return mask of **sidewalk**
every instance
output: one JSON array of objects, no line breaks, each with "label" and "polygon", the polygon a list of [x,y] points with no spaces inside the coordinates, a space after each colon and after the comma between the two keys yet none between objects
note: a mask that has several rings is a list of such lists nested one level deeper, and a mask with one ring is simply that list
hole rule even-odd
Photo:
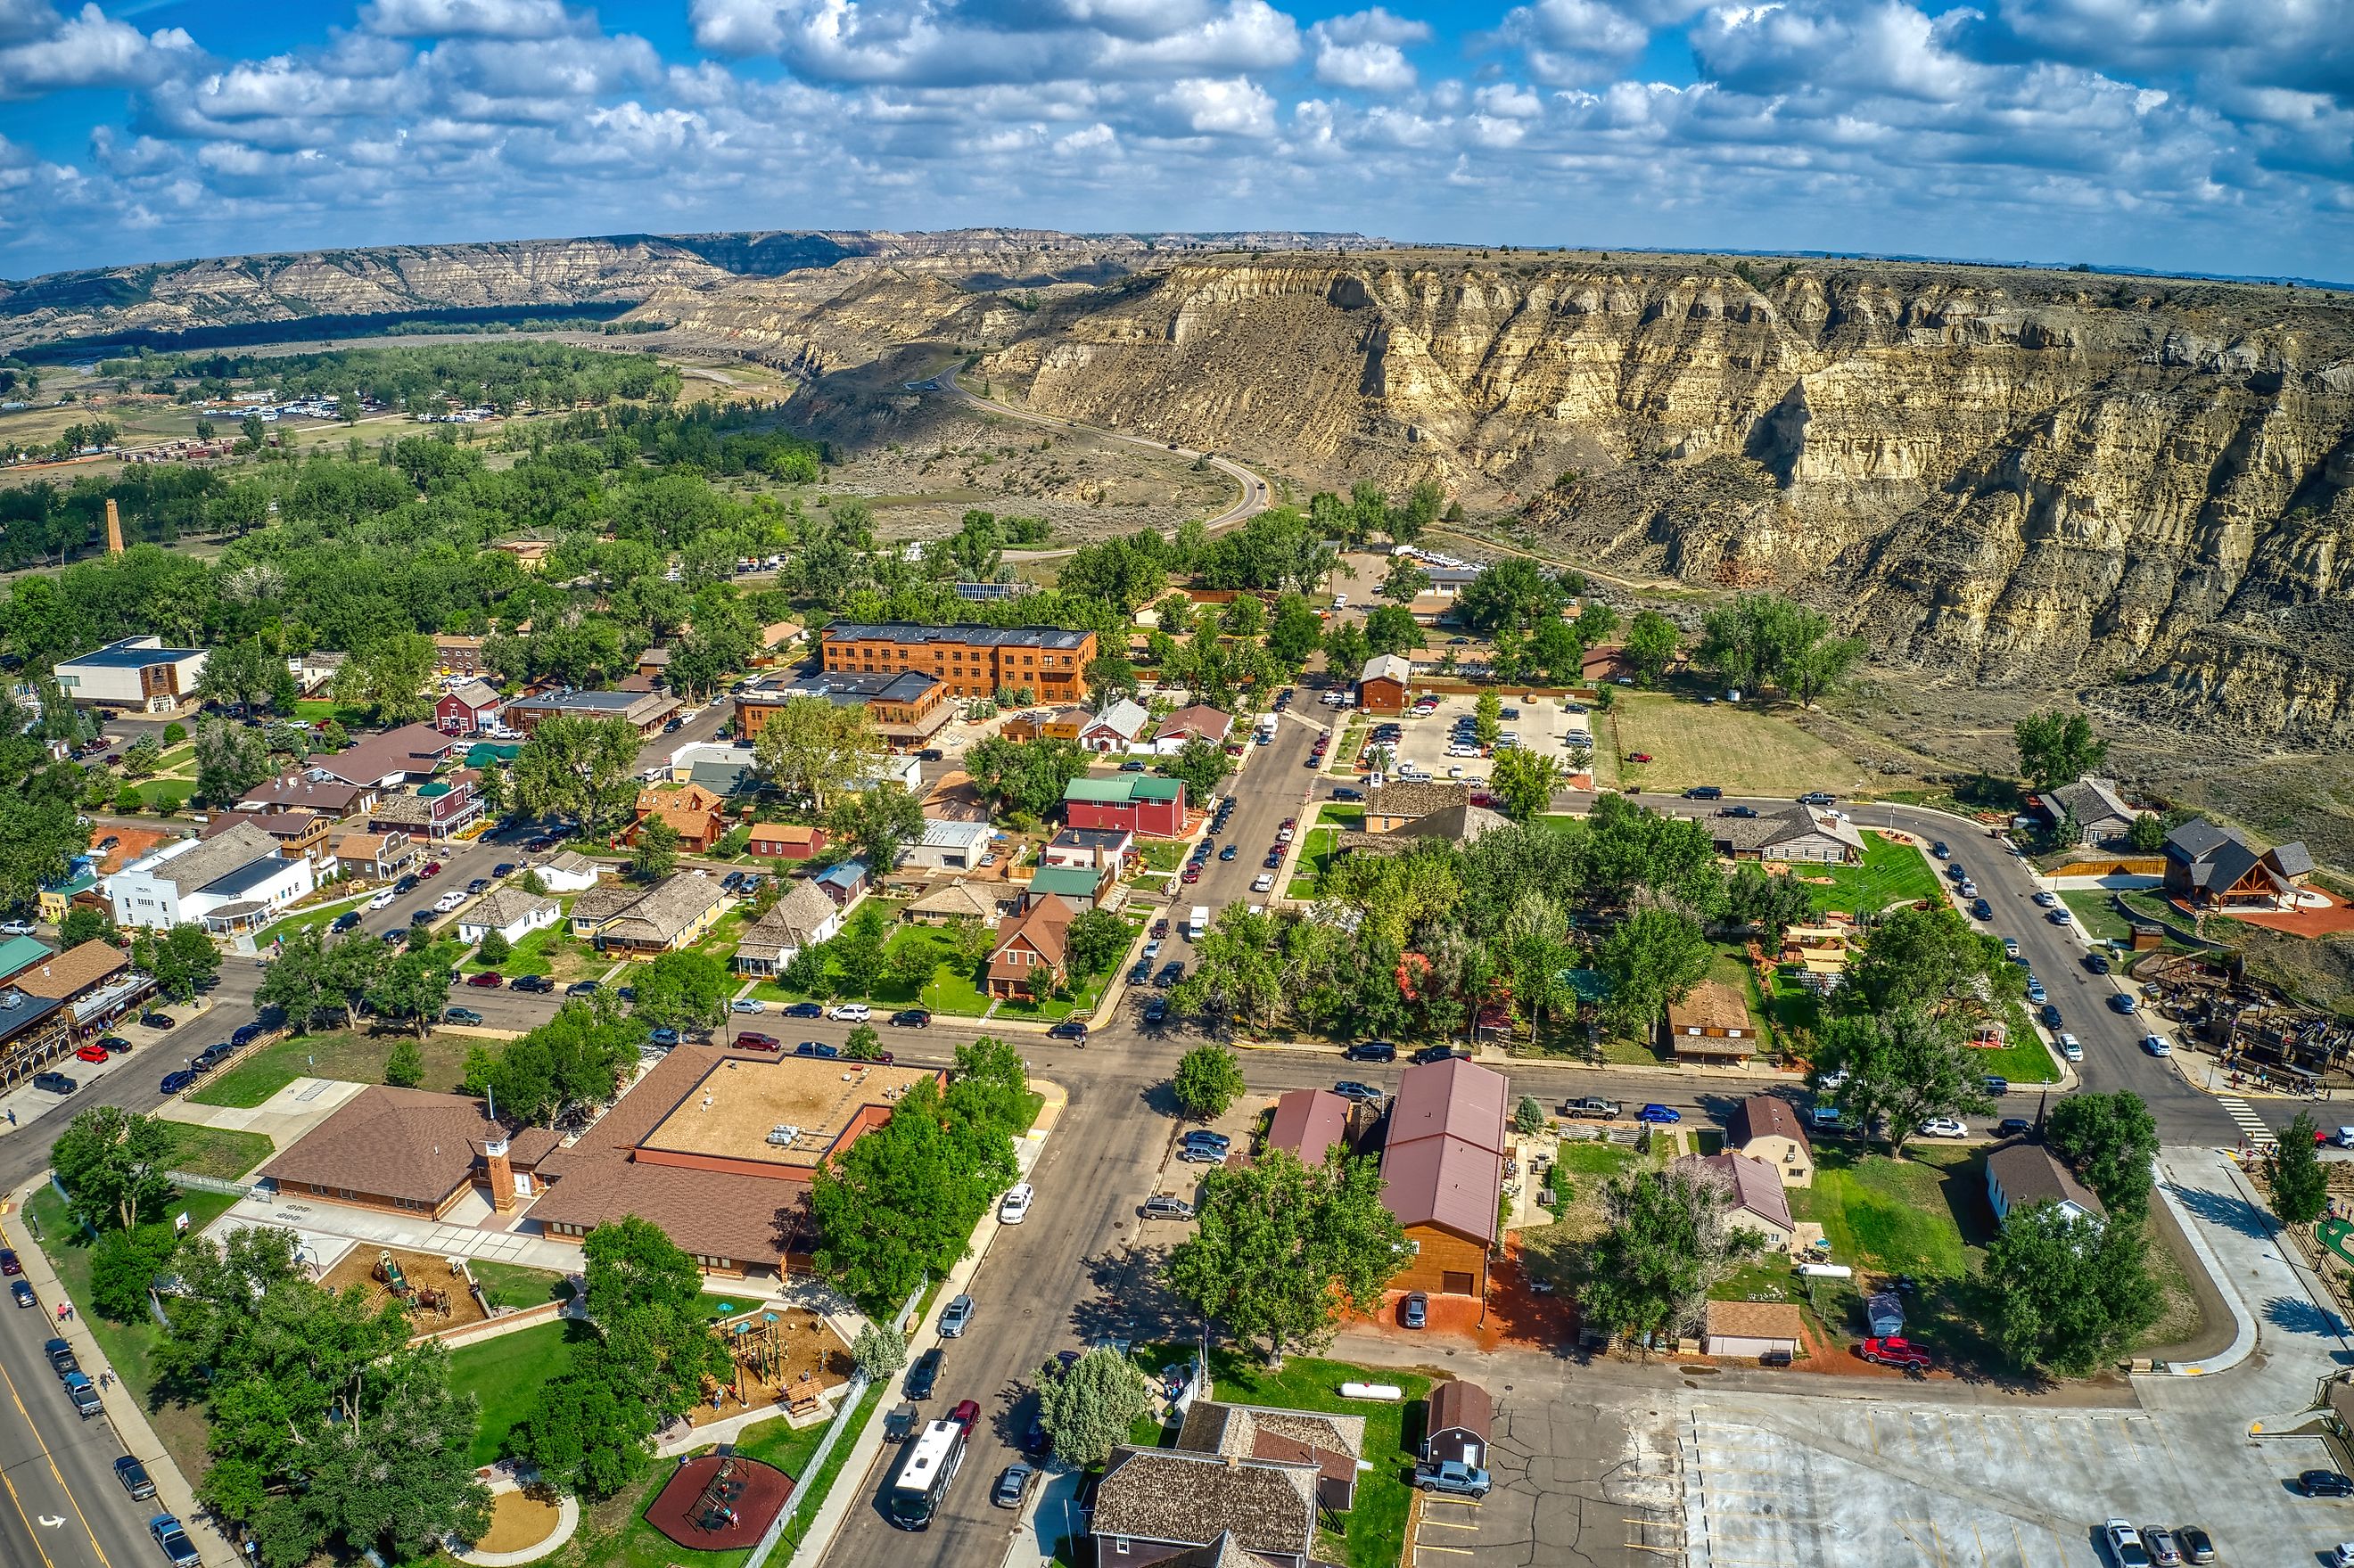
[{"label": "sidewalk", "polygon": [[[128,1385],[118,1375],[101,1393],[106,1416],[124,1451],[143,1463],[157,1489],[154,1508],[177,1516],[209,1568],[228,1568],[243,1560],[214,1526],[209,1514],[195,1499],[191,1486],[159,1440]],[[73,1319],[60,1324],[56,1317],[58,1304],[69,1298],[40,1243],[34,1240],[24,1214],[25,1201],[48,1183],[45,1176],[14,1194],[0,1223],[0,1236],[17,1252],[25,1275],[40,1299],[41,1325],[49,1336],[65,1338],[72,1344],[77,1360],[94,1381],[101,1369],[111,1370],[108,1359],[83,1321],[79,1302]]]},{"label": "sidewalk", "polygon": [[[884,1446],[882,1416],[894,1402],[885,1395],[873,1406],[801,1542],[790,1558],[789,1568],[815,1568],[827,1552],[849,1511],[867,1494],[866,1480]],[[1043,1154],[1044,1143],[1068,1102],[1066,1091],[1049,1080],[1033,1079],[1030,1086],[1046,1098],[1034,1128],[1016,1141],[1017,1162],[1022,1179],[1026,1181]],[[941,1281],[933,1298],[941,1300],[965,1291],[981,1266],[1001,1227],[993,1203],[971,1235],[969,1253]],[[914,1325],[907,1338],[910,1361],[939,1342],[936,1314]]]}]

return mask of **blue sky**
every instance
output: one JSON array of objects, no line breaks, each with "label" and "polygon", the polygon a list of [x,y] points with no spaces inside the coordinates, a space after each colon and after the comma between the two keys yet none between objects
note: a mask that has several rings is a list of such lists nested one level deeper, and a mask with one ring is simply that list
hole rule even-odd
[{"label": "blue sky", "polygon": [[257,250],[639,231],[999,225],[1087,229],[1346,228],[1404,239],[1538,245],[1857,250],[2354,279],[2354,34],[2346,0],[1566,0],[1364,7],[1261,0],[697,0],[586,7],[557,0],[380,0],[318,5],[0,0],[0,275]]}]

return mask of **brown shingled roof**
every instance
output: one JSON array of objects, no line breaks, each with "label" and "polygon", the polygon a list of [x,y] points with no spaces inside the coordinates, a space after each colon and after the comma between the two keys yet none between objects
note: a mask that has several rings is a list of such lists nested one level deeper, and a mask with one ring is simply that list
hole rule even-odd
[{"label": "brown shingled roof", "polygon": [[29,996],[64,1001],[79,995],[129,967],[129,959],[111,942],[94,938],[11,977],[11,985]]},{"label": "brown shingled roof", "polygon": [[1776,1137],[1790,1139],[1811,1152],[1811,1145],[1792,1105],[1777,1096],[1760,1094],[1748,1098],[1736,1107],[1728,1122],[1725,1141],[1727,1147],[1740,1149],[1757,1138]]},{"label": "brown shingled roof", "polygon": [[511,1138],[510,1159],[518,1165],[530,1165],[555,1142],[544,1128],[514,1133],[490,1117],[482,1102],[466,1097],[370,1085],[262,1169],[263,1177],[437,1205],[470,1180],[485,1139],[504,1136]]}]

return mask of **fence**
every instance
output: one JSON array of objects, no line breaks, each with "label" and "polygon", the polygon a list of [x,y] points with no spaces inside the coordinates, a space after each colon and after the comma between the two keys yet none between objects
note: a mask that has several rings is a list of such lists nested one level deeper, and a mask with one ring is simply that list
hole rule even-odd
[{"label": "fence", "polygon": [[[811,1479],[822,1473],[832,1450],[854,1421],[869,1382],[864,1371],[855,1371],[845,1389],[834,1418],[801,1473]],[[780,1510],[748,1556],[744,1568],[762,1568],[796,1513],[801,1501],[814,1489],[797,1484]]]},{"label": "fence", "polygon": [[246,1196],[250,1190],[251,1183],[230,1181],[178,1171],[167,1171],[164,1174],[166,1179],[177,1186],[239,1197]]}]

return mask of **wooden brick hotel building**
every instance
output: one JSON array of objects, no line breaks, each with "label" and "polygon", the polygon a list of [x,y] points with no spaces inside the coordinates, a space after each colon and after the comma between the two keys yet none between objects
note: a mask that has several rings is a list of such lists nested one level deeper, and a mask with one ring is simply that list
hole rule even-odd
[{"label": "wooden brick hotel building", "polygon": [[1029,688],[1040,704],[1077,703],[1087,696],[1086,668],[1098,652],[1094,632],[1043,627],[1002,629],[970,624],[934,627],[902,623],[868,624],[837,623],[822,632],[822,669],[828,673],[875,673],[921,672],[944,683],[953,696],[991,698],[1002,689]]}]

